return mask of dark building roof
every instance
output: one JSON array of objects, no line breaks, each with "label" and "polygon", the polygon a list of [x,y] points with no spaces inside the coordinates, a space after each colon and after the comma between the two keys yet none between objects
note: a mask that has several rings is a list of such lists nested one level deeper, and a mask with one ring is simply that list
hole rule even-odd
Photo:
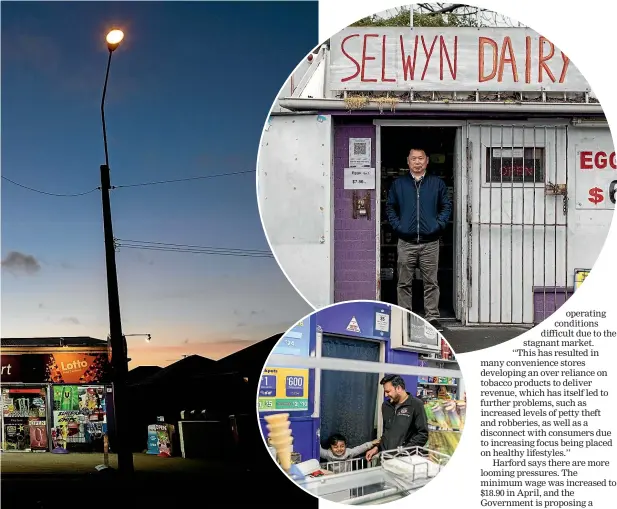
[{"label": "dark building roof", "polygon": [[127,381],[129,384],[134,383],[138,383],[161,371],[164,368],[157,366],[138,366],[128,372]]},{"label": "dark building roof", "polygon": [[259,376],[267,359],[283,334],[281,333],[270,337],[232,354],[217,361],[216,368],[217,372],[237,372],[244,376]]},{"label": "dark building roof", "polygon": [[[143,387],[157,385],[189,384],[214,375],[221,375],[254,378],[259,377],[267,358],[281,337],[282,333],[261,341],[235,353],[216,361],[197,355],[192,355],[173,363],[162,369],[154,370],[154,373],[149,376],[137,379],[130,379],[129,383],[136,387]],[[128,374],[131,378],[133,370]]]},{"label": "dark building roof", "polygon": [[25,348],[46,347],[52,348],[65,346],[68,347],[82,347],[97,346],[99,347],[107,345],[107,341],[89,337],[38,337],[36,338],[0,338],[0,347],[21,347]]},{"label": "dark building roof", "polygon": [[209,374],[213,372],[216,361],[197,355],[190,355],[156,372],[150,376],[134,383],[134,385],[144,385],[169,384],[186,382],[192,377],[199,374]]}]

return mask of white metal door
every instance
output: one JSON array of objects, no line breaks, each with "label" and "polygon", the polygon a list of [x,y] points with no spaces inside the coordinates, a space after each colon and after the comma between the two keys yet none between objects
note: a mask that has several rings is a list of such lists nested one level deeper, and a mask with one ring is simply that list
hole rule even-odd
[{"label": "white metal door", "polygon": [[467,259],[468,245],[463,239],[467,238],[466,227],[466,215],[467,189],[464,183],[464,177],[467,173],[466,154],[466,139],[463,135],[462,128],[457,128],[455,138],[453,159],[454,169],[454,201],[453,216],[454,232],[453,236],[454,246],[454,296],[453,294],[455,315],[457,319],[465,324],[467,317],[465,304],[467,297],[466,293],[467,289],[465,276],[467,269]]},{"label": "white metal door", "polygon": [[469,323],[531,324],[540,317],[547,317],[567,289],[568,271],[567,191],[568,187],[567,156],[567,127],[557,125],[534,125],[527,123],[469,125],[468,134],[469,195],[468,224],[470,243],[467,301]]},{"label": "white metal door", "polygon": [[297,291],[316,309],[330,304],[333,298],[332,269],[332,216],[331,209],[332,125],[331,116],[311,115],[283,115],[270,117],[262,136],[257,165],[257,188],[259,209],[266,236],[281,268]]}]

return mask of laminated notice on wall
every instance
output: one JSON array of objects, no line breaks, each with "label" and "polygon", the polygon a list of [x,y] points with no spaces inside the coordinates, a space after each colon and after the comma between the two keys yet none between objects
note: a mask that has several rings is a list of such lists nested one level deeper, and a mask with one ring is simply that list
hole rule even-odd
[{"label": "laminated notice on wall", "polygon": [[349,138],[349,168],[367,168],[371,166],[371,138]]}]

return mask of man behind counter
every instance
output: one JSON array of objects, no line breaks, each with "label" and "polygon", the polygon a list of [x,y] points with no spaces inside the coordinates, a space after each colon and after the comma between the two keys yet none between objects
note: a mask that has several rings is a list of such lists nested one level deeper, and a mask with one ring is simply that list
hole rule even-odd
[{"label": "man behind counter", "polygon": [[384,393],[387,399],[382,405],[383,433],[379,444],[367,451],[365,457],[368,462],[379,452],[397,449],[399,447],[423,447],[427,444],[429,435],[426,415],[423,402],[405,391],[405,381],[398,375],[387,375],[379,382],[384,388]]}]

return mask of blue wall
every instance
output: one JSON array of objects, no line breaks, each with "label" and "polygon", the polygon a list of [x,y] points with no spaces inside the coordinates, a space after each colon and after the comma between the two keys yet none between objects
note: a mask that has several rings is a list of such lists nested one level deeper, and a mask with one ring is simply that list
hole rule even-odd
[{"label": "blue wall", "polygon": [[[418,354],[414,352],[392,350],[390,346],[390,327],[385,330],[379,330],[378,322],[380,315],[386,315],[391,325],[391,307],[387,305],[378,305],[372,302],[350,302],[323,309],[318,311],[305,321],[302,334],[309,336],[309,348],[302,347],[293,351],[285,351],[285,346],[279,346],[274,350],[278,354],[306,355],[307,350],[311,356],[315,356],[316,334],[319,328],[323,334],[337,335],[364,340],[373,340],[385,342],[385,363],[418,366]],[[319,418],[312,418],[315,402],[315,377],[314,370],[310,370],[309,377],[309,409],[305,412],[290,412],[291,427],[294,438],[294,451],[300,452],[303,462],[312,458],[319,459],[319,439],[318,432],[320,424]],[[415,396],[417,392],[417,377],[404,375],[407,391]],[[260,422],[263,436],[267,438],[268,432],[263,416],[269,413],[261,412]],[[353,318],[359,330],[348,330],[350,325]],[[291,332],[299,330],[295,327]]]},{"label": "blue wall", "polygon": [[[304,411],[295,411],[289,412],[292,432],[294,439],[293,449],[302,455],[303,460],[319,456],[319,444],[316,432],[320,423],[312,417],[315,403],[315,374],[312,368],[309,372],[308,387],[308,409]],[[316,314],[303,321],[303,326],[296,326],[286,333],[277,344],[273,350],[274,354],[291,355],[303,357],[314,356],[316,347]],[[260,420],[261,430],[264,437],[268,437],[267,423],[263,417],[278,412],[260,412]],[[285,343],[285,338],[293,339],[294,347],[290,347]]]}]

